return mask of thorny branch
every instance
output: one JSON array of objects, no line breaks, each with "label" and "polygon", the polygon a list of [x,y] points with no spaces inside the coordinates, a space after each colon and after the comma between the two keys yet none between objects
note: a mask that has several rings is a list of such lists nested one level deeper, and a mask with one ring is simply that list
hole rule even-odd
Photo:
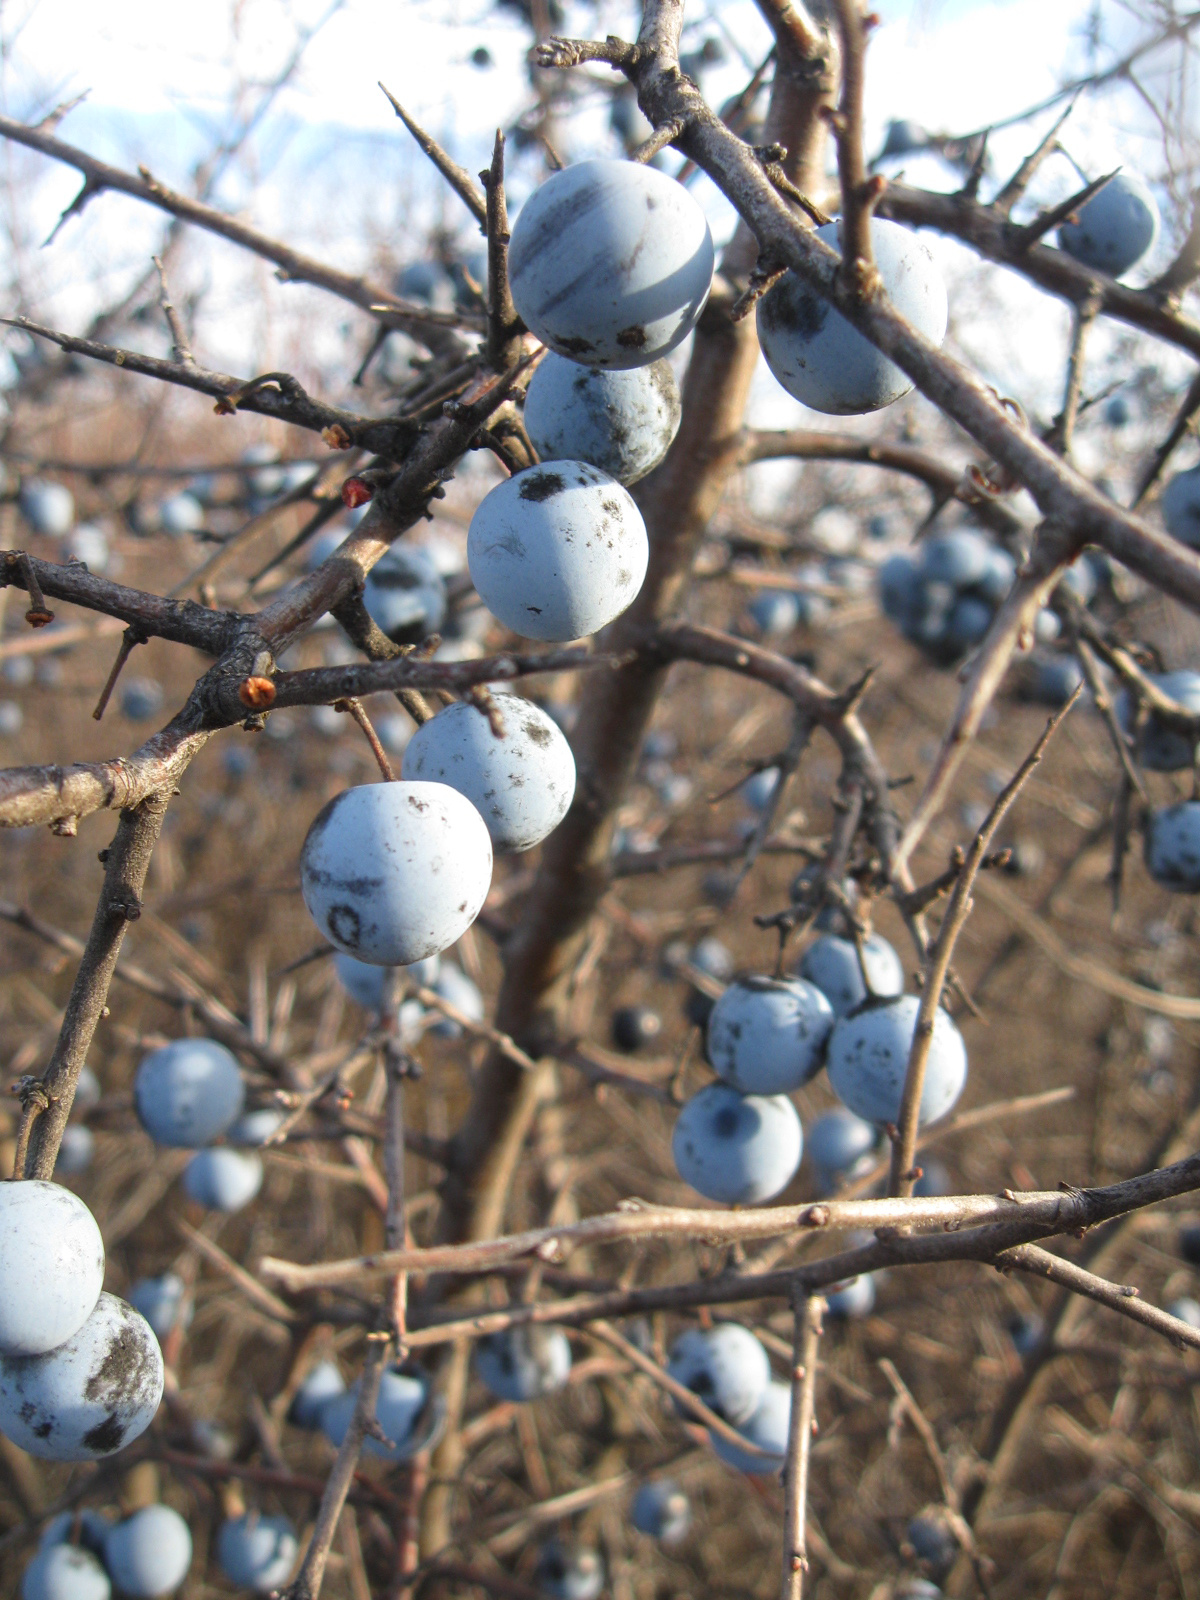
[{"label": "thorny branch", "polygon": [[336,449],[362,448],[400,461],[408,453],[418,429],[402,419],[370,419],[313,400],[296,380],[283,373],[248,381],[206,370],[193,361],[165,360],[59,332],[18,316],[0,321],[53,343],[66,353],[81,355],[128,372],[187,388],[217,399],[219,411],[247,410],[319,433]]},{"label": "thorny branch", "polygon": [[383,287],[314,260],[209,205],[171,190],[143,168],[136,177],[101,161],[55,137],[6,117],[0,117],[0,137],[22,144],[83,173],[85,183],[71,210],[107,191],[123,193],[232,242],[274,263],[282,280],[311,283],[372,313],[378,306],[436,353],[465,348],[454,329],[462,325],[462,317],[406,302]]},{"label": "thorny branch", "polygon": [[[1200,608],[1200,560],[1147,524],[1117,508],[1016,421],[1005,406],[971,374],[916,333],[882,295],[852,303],[838,293],[839,258],[795,219],[748,147],[724,126],[678,70],[677,44],[683,9],[673,0],[649,0],[636,48],[610,39],[600,57],[622,67],[636,87],[642,109],[655,125],[680,117],[688,123],[679,145],[733,202],[767,254],[784,262],[824,298],[835,302],[857,329],[903,369],[927,398],[955,420],[1014,479],[1028,489],[1046,518],[1052,518],[1071,541],[1072,553],[1089,540],[1192,607]],[[560,40],[541,47],[540,64],[548,66],[574,64],[577,46]]]},{"label": "thorny branch", "polygon": [[[1071,555],[1089,538],[1194,606],[1200,604],[1200,564],[1091,489],[1020,425],[973,378],[912,334],[870,283],[869,215],[880,189],[866,178],[861,142],[863,20],[851,0],[841,0],[845,77],[837,131],[845,205],[844,263],[813,240],[740,141],[719,123],[678,68],[678,0],[650,0],[636,45],[547,43],[538,57],[542,67],[604,60],[629,75],[664,144],[669,136],[733,198],[767,258],[781,260],[838,305],[1014,479],[1028,486],[1048,518],[1039,546],[979,655],[945,746],[905,837],[897,843],[886,778],[850,700],[786,659],[718,633],[664,620],[686,561],[664,562],[648,603],[611,652],[558,651],[451,665],[399,659],[305,673],[275,673],[274,657],[328,608],[352,618],[364,573],[439,491],[439,482],[507,393],[520,345],[503,268],[502,141],[482,196],[466,174],[446,172],[443,152],[395,107],[490,234],[488,355],[506,378],[420,435],[415,423],[360,417],[320,405],[284,373],[246,382],[196,369],[163,282],[163,303],[178,359],[167,363],[17,321],[61,347],[308,428],[406,463],[369,518],[333,560],[253,618],[141,594],[86,573],[10,553],[0,580],[25,586],[122,619],[139,632],[197,646],[218,659],[178,717],[128,761],[0,772],[0,822],[51,821],[72,832],[76,818],[104,805],[123,809],[101,897],[51,1066],[27,1104],[25,1173],[48,1177],[86,1050],[103,1011],[126,923],[138,915],[146,868],[170,789],[209,732],[245,716],[237,691],[252,678],[270,685],[272,706],[318,704],[385,687],[405,694],[589,665],[654,675],[675,659],[719,665],[771,685],[835,739],[886,868],[902,893],[906,861],[945,794],[961,753],[1035,612]],[[658,1290],[616,1288],[459,1316],[426,1304],[406,1328],[403,1290],[394,1296],[398,1337],[427,1345],[532,1321],[587,1322],[636,1309],[695,1307],[788,1295],[797,1308],[783,1595],[799,1596],[804,1564],[805,1481],[823,1287],[879,1266],[968,1259],[1047,1277],[1181,1343],[1200,1348],[1196,1330],[1030,1241],[1076,1230],[1200,1187],[1199,1158],[1101,1190],[919,1201],[903,1196],[910,1178],[920,1090],[920,1026],[892,1165],[900,1198],[740,1213],[632,1209],[558,1228],[421,1250],[405,1246],[399,1093],[390,1106],[388,1251],[309,1268],[270,1260],[260,1265],[295,1293],[417,1271],[470,1275],[563,1258],[572,1249],[649,1236],[736,1240],[874,1227],[874,1243],[779,1273],[734,1273]],[[1200,332],[1164,302],[1186,281],[1181,264],[1149,291],[1127,290],[1080,268],[969,197],[922,196],[899,185],[884,202],[885,212],[941,225],[1080,307],[1119,318],[1199,355]],[[92,160],[44,132],[0,119],[0,133],[80,169],[86,181],[68,216],[107,188],[126,192],[274,260],[285,275],[319,284],[444,351],[471,320],[431,313],[301,256],[201,204]],[[378,1389],[388,1341],[371,1340],[354,1420],[327,1485],[303,1567],[288,1595],[315,1600]],[[987,843],[1020,782],[1014,779],[974,842],[956,880],[927,974],[922,1016],[929,1025]],[[919,477],[943,498],[962,493],[957,476],[904,447],[812,444],[810,453],[869,460]],[[735,442],[726,464],[806,450],[799,435]],[[763,3],[776,24],[811,54],[820,42],[798,10]],[[508,1034],[495,1030],[497,1047],[526,1072],[538,1065]],[[1011,513],[989,501],[979,514],[1001,532],[1017,532]],[[652,689],[631,720],[634,746],[653,700]],[[1067,441],[1078,382],[1063,409]],[[1053,723],[1017,779],[1038,757]]]}]

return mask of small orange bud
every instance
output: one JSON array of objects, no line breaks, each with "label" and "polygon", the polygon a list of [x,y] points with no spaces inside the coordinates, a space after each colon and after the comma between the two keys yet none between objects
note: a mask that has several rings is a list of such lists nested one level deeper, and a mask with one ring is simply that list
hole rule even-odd
[{"label": "small orange bud", "polygon": [[251,710],[260,711],[267,709],[272,705],[276,696],[275,685],[271,679],[263,676],[251,676],[243,681],[238,691],[240,701]]},{"label": "small orange bud", "polygon": [[350,436],[346,429],[340,424],[336,423],[322,430],[322,439],[330,449],[341,450],[350,448],[352,441]]},{"label": "small orange bud", "polygon": [[352,476],[343,483],[341,490],[341,497],[345,506],[350,509],[355,509],[371,501],[374,495],[374,489],[360,477]]}]

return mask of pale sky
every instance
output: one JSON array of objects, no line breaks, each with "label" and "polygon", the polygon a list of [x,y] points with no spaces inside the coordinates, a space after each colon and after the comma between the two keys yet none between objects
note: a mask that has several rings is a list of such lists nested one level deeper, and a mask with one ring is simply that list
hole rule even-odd
[{"label": "pale sky", "polygon": [[[376,86],[379,78],[469,167],[480,166],[494,130],[526,103],[524,28],[484,0],[348,0],[324,25],[249,155],[220,191],[220,199],[301,247],[358,269],[417,254],[434,208],[469,238],[471,228],[458,201],[446,197]],[[0,92],[9,115],[30,116],[87,89],[89,98],[60,125],[60,136],[128,167],[144,162],[167,181],[185,182],[188,166],[226,126],[237,84],[260,83],[277,74],[301,26],[328,12],[331,0],[118,0],[0,0]],[[885,0],[868,57],[868,142],[877,149],[890,117],[912,117],[933,130],[961,133],[1034,103],[1087,66],[1083,35],[1090,0]],[[66,226],[48,251],[37,248],[78,186],[74,174],[5,145],[7,209],[24,241],[17,264],[21,281],[58,325],[75,328],[134,279],[162,238],[162,219],[123,197],[104,196]],[[197,332],[207,359],[234,372],[291,361],[298,337],[323,373],[341,372],[357,327],[314,292],[275,286],[268,270],[223,244],[194,237],[187,248],[188,285],[205,290],[206,321]],[[971,283],[971,299],[952,293],[952,304],[988,307],[988,316],[960,315],[951,336],[991,380],[1037,404],[1048,402],[1058,381],[1066,311],[1007,274],[988,272],[956,244],[932,241],[950,283]],[[1065,135],[1071,154],[1093,173],[1124,162],[1156,178],[1160,158],[1148,114],[1132,94],[1082,101]],[[742,59],[761,60],[770,36],[751,0],[712,0],[688,7],[698,32],[732,39],[726,64],[704,79],[713,103],[738,90],[748,76]],[[621,0],[569,6],[568,32],[631,35],[634,11]],[[997,175],[1012,169],[1049,123],[1046,117],[993,138]],[[580,117],[571,154],[613,153],[603,104]],[[935,158],[917,158],[907,165],[911,181],[945,189],[959,180]],[[1061,157],[1045,169],[1038,198],[1057,200],[1077,185]],[[702,179],[695,187],[718,233],[731,225],[728,205]],[[537,174],[518,163],[511,177],[515,204]],[[468,63],[472,49],[486,43],[495,65],[482,71]],[[1126,42],[1138,30],[1113,10]]]}]

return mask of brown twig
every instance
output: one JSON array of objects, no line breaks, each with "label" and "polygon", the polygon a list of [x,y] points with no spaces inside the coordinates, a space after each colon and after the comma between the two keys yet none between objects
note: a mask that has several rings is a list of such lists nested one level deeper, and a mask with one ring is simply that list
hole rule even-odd
[{"label": "brown twig", "polygon": [[[193,1011],[201,1017],[213,1037],[255,1060],[276,1077],[286,1078],[288,1064],[270,1048],[256,1041],[240,1020],[213,996],[194,983],[168,983],[129,960],[118,960],[113,976],[181,1011]],[[84,942],[46,922],[25,908],[0,900],[0,919],[19,927],[76,960],[82,957],[86,948]]]},{"label": "brown twig", "polygon": [[274,708],[330,703],[403,687],[424,690],[445,689],[461,692],[479,684],[514,680],[534,674],[609,667],[614,665],[613,657],[596,653],[586,646],[570,646],[545,652],[512,652],[497,656],[454,662],[437,661],[414,655],[399,656],[385,661],[283,672],[274,676]]},{"label": "brown twig", "polygon": [[1079,955],[1069,949],[1043,916],[1029,906],[1005,883],[993,878],[977,879],[976,893],[1000,908],[1004,915],[1067,976],[1114,998],[1137,1006],[1146,1011],[1181,1020],[1200,1021],[1200,998],[1191,995],[1170,993],[1135,982],[1095,959]]},{"label": "brown twig", "polygon": [[349,449],[352,445],[399,460],[405,458],[416,434],[415,425],[403,419],[373,419],[330,406],[308,395],[295,379],[286,374],[266,374],[255,380],[242,380],[189,363],[153,357],[90,339],[77,337],[40,325],[24,317],[0,318],[1,322],[51,342],[68,354],[75,354],[132,373],[207,395],[217,401],[215,411],[226,414],[241,408],[316,432],[333,448]]},{"label": "brown twig", "polygon": [[1169,431],[1139,479],[1136,493],[1132,503],[1135,508],[1140,505],[1159,478],[1167,462],[1177,446],[1187,433],[1200,406],[1200,372],[1192,380]]},{"label": "brown twig", "polygon": [[508,1305],[504,1310],[447,1311],[420,1308],[410,1316],[410,1344],[413,1348],[482,1337],[514,1326],[538,1324],[585,1325],[599,1318],[630,1316],[658,1310],[677,1311],[790,1296],[796,1286],[813,1295],[850,1278],[880,1269],[957,1261],[987,1264],[1017,1245],[1081,1230],[1147,1205],[1200,1189],[1200,1156],[1191,1156],[1169,1166],[1104,1188],[1084,1190],[1065,1188],[1048,1208],[1037,1202],[1015,1206],[1008,1219],[944,1231],[911,1234],[892,1227],[877,1227],[875,1241],[804,1265],[771,1272],[725,1273],[713,1278],[659,1287],[581,1292],[560,1300]]},{"label": "brown twig", "polygon": [[965,679],[954,714],[895,853],[892,870],[905,865],[945,800],[946,794],[1020,643],[1030,637],[1037,613],[1074,555],[1074,548],[1062,549],[1060,542],[1043,527],[1031,555],[997,613]]},{"label": "brown twig", "polygon": [[793,1346],[791,1368],[791,1402],[786,1458],[783,1476],[784,1512],[781,1600],[802,1600],[805,1574],[808,1566],[806,1532],[807,1489],[811,1442],[815,1425],[815,1393],[824,1299],[797,1292],[793,1298]]},{"label": "brown twig", "polygon": [[1016,205],[1024,196],[1032,180],[1046,160],[1057,147],[1058,135],[1075,108],[1076,100],[1073,98],[1031,154],[1024,158],[1013,175],[998,191],[991,203],[992,207],[997,213],[1008,216]]},{"label": "brown twig", "polygon": [[1051,718],[1033,748],[997,798],[970,845],[944,915],[938,936],[926,960],[922,989],[893,1144],[888,1193],[899,1196],[911,1195],[916,1176],[913,1168],[925,1075],[942,995],[957,940],[971,911],[971,892],[991,840],[1002,819],[1041,760],[1050,739],[1079,698],[1079,688],[1063,708]]},{"label": "brown twig", "polygon": [[293,1292],[366,1286],[403,1268],[414,1273],[483,1274],[514,1261],[562,1263],[574,1251],[624,1241],[700,1238],[717,1245],[791,1235],[798,1237],[878,1230],[888,1234],[955,1231],[1005,1223],[1019,1217],[1031,1224],[1052,1224],[1063,1208],[1058,1191],[1007,1194],[849,1200],[833,1199],[796,1206],[765,1207],[744,1211],[659,1206],[631,1200],[622,1208],[573,1223],[547,1226],[473,1242],[395,1249],[340,1261],[304,1265],[268,1257],[258,1263],[258,1272]]},{"label": "brown twig", "polygon": [[1075,651],[1094,703],[1103,717],[1108,735],[1123,770],[1126,782],[1136,791],[1145,805],[1150,803],[1144,780],[1133,760],[1128,738],[1120,725],[1112,699],[1106,688],[1090,645],[1084,639],[1076,639]]},{"label": "brown twig", "polygon": [[181,1217],[176,1216],[173,1221],[175,1227],[197,1252],[233,1283],[260,1312],[286,1325],[294,1324],[298,1319],[296,1313],[228,1255],[217,1243]]},{"label": "brown twig", "polygon": [[589,1322],[588,1334],[621,1353],[635,1368],[646,1375],[711,1432],[716,1434],[729,1444],[751,1456],[771,1456],[773,1452],[757,1445],[704,1403],[695,1393],[670,1375],[666,1370],[604,1320],[599,1319]]},{"label": "brown twig", "polygon": [[843,259],[837,276],[845,297],[852,302],[867,300],[878,294],[882,282],[874,262],[870,233],[870,217],[886,186],[884,178],[868,176],[863,143],[863,112],[865,85],[865,46],[870,25],[856,0],[834,0],[842,46],[842,90],[838,110],[830,119],[834,133],[842,198],[840,240]]},{"label": "brown twig", "polygon": [[1014,248],[1021,254],[1061,223],[1074,217],[1076,213],[1110,183],[1120,169],[1119,168],[1087,184],[1078,192],[1045,212],[1023,227],[1013,231]]},{"label": "brown twig", "polygon": [[1063,403],[1050,437],[1060,448],[1064,456],[1070,456],[1079,407],[1087,339],[1095,321],[1097,304],[1094,298],[1080,304],[1074,309],[1072,339],[1067,366]]},{"label": "brown twig", "polygon": [[365,709],[358,698],[353,696],[340,699],[334,702],[335,709],[351,716],[362,731],[367,740],[384,781],[395,781],[396,776],[388,757]]},{"label": "brown twig", "polygon": [[857,462],[910,476],[925,484],[938,504],[957,498],[970,505],[974,515],[1008,539],[1024,530],[1019,518],[1001,501],[969,492],[961,470],[947,463],[941,456],[904,443],[865,439],[849,434],[802,429],[771,431],[746,431],[743,458],[745,463],[791,457],[822,460],[843,460]]},{"label": "brown twig", "polygon": [[284,1593],[286,1600],[318,1600],[332,1543],[365,1438],[373,1422],[380,1386],[388,1355],[389,1342],[387,1336],[377,1335],[369,1339],[367,1353],[359,1383],[359,1390],[353,1414],[322,1495],[311,1537],[299,1570]]},{"label": "brown twig", "polygon": [[[385,1244],[389,1250],[405,1250],[407,1243],[407,1228],[405,1202],[405,1152],[404,1081],[408,1074],[408,1063],[396,1040],[389,1039],[384,1050],[384,1067],[387,1077],[386,1089],[384,1157],[388,1196],[385,1218]],[[390,1316],[396,1342],[397,1360],[403,1360],[406,1356],[408,1283],[408,1271],[402,1267],[395,1275],[390,1296]]]},{"label": "brown twig", "polygon": [[92,714],[94,720],[101,720],[124,667],[136,646],[148,641],[135,628],[129,627],[125,631],[121,644]]},{"label": "brown twig", "polygon": [[1017,245],[1014,229],[1002,213],[963,196],[940,195],[893,181],[880,202],[879,214],[920,226],[929,226],[959,239],[988,259],[1012,268],[1050,294],[1077,304],[1094,294],[1099,296],[1100,312],[1200,357],[1200,325],[1176,312],[1158,296],[1098,274],[1061,251],[1042,244]]},{"label": "brown twig", "polygon": [[[78,564],[59,565],[16,551],[8,551],[0,564],[0,584],[14,584],[27,589],[32,579],[44,611],[46,595],[120,619],[140,633],[191,646],[210,656],[220,656],[232,641],[241,622],[235,612],[207,608],[190,601],[179,601],[123,586]],[[58,630],[44,638],[56,641]]]},{"label": "brown twig", "polygon": [[1200,1348],[1200,1330],[1140,1298],[1138,1290],[1132,1286],[1113,1283],[1039,1247],[1029,1244],[1001,1253],[994,1263],[1002,1272],[1013,1268],[1046,1279],[1107,1307],[1169,1339],[1178,1347]]},{"label": "brown twig", "polygon": [[122,813],[113,842],[107,851],[104,882],[91,929],[69,997],[59,1038],[40,1084],[49,1104],[34,1126],[25,1165],[25,1177],[50,1180],[74,1098],[77,1081],[101,1017],[106,1012],[108,992],[128,923],[140,916],[142,894],[149,865],[168,804],[168,795],[156,794]]}]

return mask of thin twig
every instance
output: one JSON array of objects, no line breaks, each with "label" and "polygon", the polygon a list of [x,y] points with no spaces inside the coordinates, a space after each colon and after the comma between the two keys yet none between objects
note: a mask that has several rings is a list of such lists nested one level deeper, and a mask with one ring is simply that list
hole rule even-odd
[{"label": "thin twig", "polygon": [[159,278],[160,288],[160,307],[167,322],[172,339],[174,360],[185,365],[194,364],[194,359],[187,336],[178,312],[171,300],[169,286],[162,257],[156,255],[152,259]]},{"label": "thin twig", "polygon": [[784,1476],[784,1513],[781,1600],[802,1600],[805,1574],[808,1566],[806,1532],[807,1490],[811,1443],[815,1424],[815,1396],[819,1347],[825,1303],[822,1298],[797,1292],[793,1300],[794,1333],[791,1372],[791,1404]]},{"label": "thin twig", "polygon": [[1039,1247],[1027,1244],[1002,1253],[997,1256],[994,1264],[1002,1271],[1014,1268],[1049,1280],[1105,1306],[1169,1339],[1178,1347],[1200,1348],[1200,1329],[1141,1299],[1136,1287],[1113,1283]]},{"label": "thin twig", "polygon": [[0,323],[17,328],[55,344],[67,354],[75,354],[132,373],[195,391],[215,399],[218,415],[242,408],[319,433],[332,448],[348,449],[353,445],[400,460],[406,456],[417,431],[414,424],[400,418],[384,420],[363,417],[312,398],[291,375],[271,373],[248,381],[199,367],[196,363],[162,359],[87,338],[72,336],[19,316],[0,319]]},{"label": "thin twig", "polygon": [[[384,1049],[384,1067],[387,1077],[386,1087],[384,1156],[388,1195],[385,1223],[385,1243],[389,1250],[405,1250],[407,1243],[407,1227],[405,1207],[405,1151],[404,1082],[409,1073],[407,1060],[394,1039],[389,1039]],[[398,1361],[406,1356],[408,1278],[407,1269],[401,1268],[394,1277],[390,1298],[390,1310]]]},{"label": "thin twig", "polygon": [[[720,1245],[791,1235],[802,1237],[874,1230],[889,1233],[944,1233],[1017,1222],[1050,1229],[1064,1208],[1060,1192],[1009,1192],[999,1195],[965,1195],[855,1200],[832,1199],[796,1206],[765,1207],[744,1211],[659,1206],[635,1201],[575,1223],[555,1224],[467,1243],[395,1249],[333,1262],[302,1264],[268,1257],[258,1262],[258,1274],[280,1283],[290,1292],[369,1285],[403,1268],[415,1273],[481,1274],[515,1261],[562,1263],[576,1250],[625,1241],[698,1238]],[[1109,1190],[1078,1192],[1109,1195]]]},{"label": "thin twig", "polygon": [[957,940],[971,910],[971,892],[994,832],[1039,763],[1052,736],[1078,699],[1082,689],[1078,687],[1066,705],[1050,719],[1035,745],[996,800],[968,850],[960,875],[952,892],[939,932],[927,962],[893,1145],[888,1193],[899,1196],[911,1195],[916,1176],[914,1169],[915,1147],[926,1071],[943,990]]},{"label": "thin twig", "polygon": [[842,91],[838,110],[832,118],[842,196],[841,245],[843,261],[838,275],[848,298],[859,301],[876,295],[882,281],[874,262],[870,233],[870,217],[886,186],[884,178],[868,176],[864,150],[863,126],[866,40],[870,25],[856,0],[834,0],[842,47]]},{"label": "thin twig", "polygon": [[1132,504],[1134,508],[1140,505],[1159,478],[1167,462],[1177,446],[1187,433],[1200,406],[1200,372],[1192,380],[1169,431],[1139,479],[1137,491]]},{"label": "thin twig", "polygon": [[1094,298],[1077,306],[1074,311],[1072,341],[1068,360],[1063,404],[1052,437],[1066,457],[1070,455],[1079,407],[1087,340],[1097,313],[1097,304]]},{"label": "thin twig", "polygon": [[285,1600],[318,1600],[332,1543],[365,1438],[374,1420],[376,1404],[388,1355],[389,1339],[378,1334],[369,1339],[366,1358],[359,1382],[359,1390],[353,1414],[324,1490],[309,1543],[299,1570],[284,1592]]},{"label": "thin twig", "polygon": [[617,1350],[634,1366],[650,1378],[698,1421],[729,1444],[751,1456],[771,1456],[773,1452],[756,1444],[709,1407],[694,1393],[605,1321],[598,1319],[589,1323],[588,1331],[591,1336]]},{"label": "thin twig", "polygon": [[75,1094],[77,1082],[101,1017],[106,1013],[108,993],[127,926],[140,915],[142,894],[152,853],[160,833],[169,796],[157,795],[122,813],[112,845],[107,849],[105,875],[91,930],[71,991],[58,1040],[40,1084],[49,1104],[35,1125],[25,1165],[25,1177],[50,1180]]},{"label": "thin twig", "polygon": [[118,653],[111,668],[92,714],[94,720],[101,720],[123,669],[136,646],[148,641],[134,628],[129,626],[125,631]]},{"label": "thin twig", "polygon": [[999,190],[992,201],[993,208],[999,213],[1008,216],[1024,195],[1036,173],[1057,147],[1057,136],[1074,110],[1077,101],[1073,98],[1065,109],[1055,121],[1033,152],[1022,161],[1014,174]]},{"label": "thin twig", "polygon": [[369,744],[384,781],[395,781],[395,773],[382,744],[361,701],[355,696],[343,698],[334,702],[335,709],[350,715],[363,732]]},{"label": "thin twig", "polygon": [[1071,218],[1112,181],[1120,169],[1119,168],[1087,184],[1078,192],[1045,212],[1024,227],[1015,231],[1013,236],[1016,250],[1023,252],[1063,222]]},{"label": "thin twig", "polygon": [[195,199],[172,190],[141,167],[138,177],[102,162],[71,145],[7,117],[0,117],[0,137],[20,143],[81,172],[90,193],[122,192],[240,246],[274,264],[285,281],[312,283],[369,311],[374,304],[382,303],[434,352],[466,349],[454,329],[461,324],[462,318],[412,304],[364,278],[353,276],[306,256],[246,224]]}]

